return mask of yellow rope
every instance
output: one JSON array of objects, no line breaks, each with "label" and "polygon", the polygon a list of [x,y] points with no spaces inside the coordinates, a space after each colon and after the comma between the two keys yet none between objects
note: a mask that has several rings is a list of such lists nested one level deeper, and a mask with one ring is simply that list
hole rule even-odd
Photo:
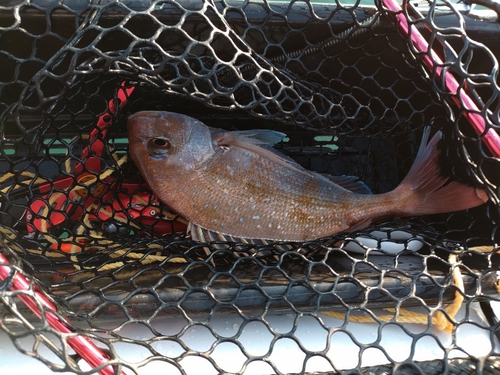
[{"label": "yellow rope", "polygon": [[[114,167],[110,167],[103,172],[96,176],[94,175],[86,175],[90,179],[83,181],[79,181],[77,186],[73,187],[68,193],[75,193],[79,194],[87,192],[87,187],[99,181],[102,181],[108,177],[118,169]],[[116,161],[118,167],[121,167],[128,159],[127,155],[124,156],[117,160]]]},{"label": "yellow rope", "polygon": [[[396,321],[400,323],[417,323],[424,324],[428,323],[429,318],[427,314],[420,313],[401,308],[399,310],[399,314],[396,318]],[[373,323],[379,321],[388,322],[394,320],[395,316],[393,315],[376,315],[376,319],[369,315],[351,315],[350,313],[348,320],[355,323]],[[346,317],[346,313],[342,312],[334,311],[323,311],[322,314],[335,318],[339,319],[343,319]],[[383,308],[383,310],[395,313],[397,309],[393,308]]]},{"label": "yellow rope", "polygon": [[3,176],[0,176],[0,183],[1,183],[14,176],[14,174],[10,172],[5,173]]},{"label": "yellow rope", "polygon": [[[144,265],[150,264],[156,262],[161,262],[166,260],[169,256],[164,256],[152,255],[148,254],[144,259],[142,259],[140,263]],[[139,259],[144,258],[144,254],[131,252],[127,253],[127,250],[122,250],[115,252],[119,257],[125,255],[125,257],[133,259]],[[110,263],[97,268],[100,272],[112,270],[123,266],[127,263],[119,261],[121,262]],[[186,259],[179,257],[175,257],[167,260],[168,262],[175,263],[187,263]]]},{"label": "yellow rope", "polygon": [[500,251],[496,244],[495,246],[480,246],[472,247],[468,248],[468,250],[475,251],[483,253],[489,253],[495,251],[495,253],[496,253],[500,252]]},{"label": "yellow rope", "polygon": [[16,176],[28,177],[31,180],[21,181],[17,181],[17,184],[9,186],[1,190],[0,191],[1,193],[5,194],[10,191],[13,191],[24,186],[37,185],[48,182],[47,180],[39,177],[35,179],[36,175],[34,173],[25,171],[18,173],[13,173],[9,172],[0,177],[0,184]]},{"label": "yellow rope", "polygon": [[[468,250],[483,253],[490,253],[495,254],[500,253],[500,250],[497,244],[493,245],[495,246],[480,246],[472,247],[468,248]],[[500,293],[500,279],[498,279],[496,286],[497,293]]]},{"label": "yellow rope", "polygon": [[[184,264],[188,262],[182,257],[174,257],[169,259],[168,260],[169,256],[165,256],[149,254],[145,255],[142,253],[132,252],[128,251],[131,249],[125,249],[121,250],[117,250],[110,253],[110,256],[120,258],[118,257],[123,257],[131,259],[139,260],[142,265],[150,264],[156,262],[162,262],[166,260],[167,262],[172,263]],[[83,269],[96,269],[100,272],[105,272],[118,269],[119,268],[126,265],[128,263],[121,261],[110,263],[103,265],[99,267],[84,267]],[[76,258],[73,256],[74,265],[78,270],[82,269],[80,266],[78,266]]]},{"label": "yellow rope", "polygon": [[[464,286],[462,276],[459,268],[456,254],[450,254],[449,258],[449,262],[452,268],[453,281],[458,290],[455,293],[455,300],[444,308],[446,314],[439,310],[434,313],[432,317],[431,322],[434,326],[449,333],[452,332],[454,325],[454,318],[463,303],[464,297],[463,298]],[[378,321],[386,322],[391,321],[395,318],[396,322],[405,323],[410,323],[427,324],[429,320],[428,314],[408,310],[400,307],[398,316],[390,315],[377,315],[376,320],[371,316],[361,316],[349,315],[349,321],[359,323],[372,323]],[[326,311],[321,313],[328,316],[339,319],[344,319],[347,314],[335,311]],[[385,311],[396,312],[396,308],[384,308]]]},{"label": "yellow rope", "polygon": [[[88,179],[81,181],[67,193],[55,192],[49,195],[48,204],[43,206],[41,212],[37,213],[41,218],[40,236],[57,249],[61,250],[65,244],[71,244],[69,248],[64,248],[65,252],[72,254],[70,258],[74,261],[74,266],[79,269],[76,258],[74,254],[85,250],[85,246],[90,246],[94,249],[101,247],[109,252],[109,247],[113,245],[113,241],[107,240],[102,232],[90,229],[92,225],[89,212],[101,213],[119,222],[124,223],[140,230],[140,226],[131,221],[114,214],[110,208],[99,207],[94,203],[88,207],[82,219],[83,225],[79,225],[75,231],[76,237],[68,239],[62,239],[56,238],[49,234],[50,224],[49,220],[51,207],[61,196],[67,197],[73,193],[73,203],[77,204],[81,197],[87,194],[88,186],[104,180],[121,167],[128,160],[127,155],[120,157],[110,149],[112,156],[116,163],[116,167],[108,168],[98,175],[86,175]],[[11,189],[15,190],[23,186],[30,186],[48,182],[44,178],[36,178],[35,173],[24,171],[19,173],[13,173],[9,172],[0,177],[0,184],[16,176],[28,177],[30,180],[19,182],[15,185],[4,188],[0,192],[5,194]],[[187,263],[185,259],[181,257],[167,258],[169,257],[149,254],[140,263],[145,264],[166,261],[176,263]],[[118,257],[123,256],[132,259],[142,259],[144,254],[128,251],[131,249],[118,251],[113,254]],[[124,262],[116,262],[99,268],[100,271],[115,269],[124,265]],[[0,232],[8,238],[14,239],[18,236],[6,228],[0,226]],[[66,158],[64,165],[66,173],[71,173],[71,158]],[[62,257],[66,256],[58,252],[46,252],[47,256]],[[163,216],[174,220],[177,216],[163,210]],[[83,245],[89,238],[83,235],[88,229],[93,243]],[[140,197],[136,198],[148,208],[148,202]],[[29,251],[42,254],[42,250],[30,249]],[[15,246],[18,251],[23,252],[19,247]],[[74,242],[82,242],[81,246]],[[9,246],[14,247],[13,242]]]},{"label": "yellow rope", "polygon": [[[464,288],[463,279],[461,274],[460,269],[457,264],[457,254],[450,254],[449,259],[449,263],[451,264],[454,283],[458,290],[455,293],[455,299],[451,304],[446,306],[444,310],[449,316],[453,321],[455,316],[463,302],[464,298],[463,299]],[[453,331],[454,321],[450,322],[444,313],[438,310],[433,317],[433,324],[439,328],[449,333]]]},{"label": "yellow rope", "polygon": [[5,237],[6,238],[10,240],[13,240],[17,238],[17,234],[12,230],[9,228],[0,225],[0,233],[2,233]]},{"label": "yellow rope", "polygon": [[68,157],[68,158],[65,159],[64,166],[66,172],[69,173],[70,173],[72,169],[71,167],[71,163],[72,159]]}]

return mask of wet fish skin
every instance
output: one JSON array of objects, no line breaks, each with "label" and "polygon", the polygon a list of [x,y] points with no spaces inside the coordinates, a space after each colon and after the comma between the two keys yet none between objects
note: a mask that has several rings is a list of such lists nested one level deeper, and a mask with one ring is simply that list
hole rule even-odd
[{"label": "wet fish skin", "polygon": [[228,132],[208,127],[199,121],[187,116],[170,112],[146,111],[129,116],[128,132],[131,157],[154,193],[166,204],[193,224],[207,230],[237,238],[258,239],[281,241],[307,241],[341,232],[361,229],[375,222],[392,217],[412,216],[457,211],[477,206],[487,201],[487,195],[484,191],[454,182],[447,183],[447,178],[439,176],[437,163],[438,153],[436,147],[440,138],[439,133],[428,143],[425,137],[413,167],[400,186],[388,193],[374,195],[353,193],[323,176],[306,170],[296,163],[269,150],[262,142],[262,136],[253,137],[244,132]]}]

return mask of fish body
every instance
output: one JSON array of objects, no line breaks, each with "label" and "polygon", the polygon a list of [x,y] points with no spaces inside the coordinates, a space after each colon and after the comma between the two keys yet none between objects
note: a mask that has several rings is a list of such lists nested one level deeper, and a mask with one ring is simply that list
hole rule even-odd
[{"label": "fish body", "polygon": [[356,193],[360,186],[347,177],[328,177],[306,170],[290,159],[268,147],[283,135],[272,131],[256,131],[230,132],[212,128],[191,117],[170,112],[147,111],[134,114],[128,120],[130,154],[152,191],[166,204],[197,227],[215,233],[239,239],[259,239],[277,241],[307,241],[343,232],[361,229],[373,223],[392,217],[414,216],[457,211],[477,206],[488,200],[484,191],[452,181],[439,175],[437,166],[439,133],[428,142],[425,136],[412,169],[400,185],[391,192],[380,194]]}]

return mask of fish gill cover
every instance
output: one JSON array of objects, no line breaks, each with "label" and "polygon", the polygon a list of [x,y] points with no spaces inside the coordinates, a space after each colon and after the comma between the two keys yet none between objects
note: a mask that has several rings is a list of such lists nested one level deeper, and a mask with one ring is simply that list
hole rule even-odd
[{"label": "fish gill cover", "polygon": [[[372,3],[334,3],[246,1],[19,1],[4,1],[0,7],[0,263],[0,325],[20,351],[45,363],[52,370],[79,373],[124,374],[164,371],[175,373],[388,373],[494,373],[499,371],[498,322],[491,309],[498,300],[499,141],[498,28],[495,13],[445,1],[422,3],[379,1]],[[391,218],[369,227],[305,242],[242,241],[203,233],[189,234],[187,220],[170,209],[145,182],[128,154],[127,118],[138,111],[168,111],[186,114],[208,125],[226,130],[268,129],[287,135],[274,148],[304,168],[325,175],[358,177],[375,195],[392,190],[404,179],[414,161],[425,129],[441,132],[439,173],[488,193],[489,203],[464,211],[419,217]],[[429,358],[418,352],[422,347],[434,348]],[[401,340],[395,347],[388,338],[395,335]]]}]

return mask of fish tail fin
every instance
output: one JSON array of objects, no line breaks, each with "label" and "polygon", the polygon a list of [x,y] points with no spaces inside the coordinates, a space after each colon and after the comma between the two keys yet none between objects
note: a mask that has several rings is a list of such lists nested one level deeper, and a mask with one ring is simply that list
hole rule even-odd
[{"label": "fish tail fin", "polygon": [[425,128],[423,138],[414,163],[407,175],[401,183],[393,192],[397,201],[399,215],[404,216],[425,215],[460,211],[478,206],[488,201],[488,197],[485,191],[456,181],[449,182],[449,178],[441,175],[439,168],[439,155],[438,144],[442,136],[441,132],[436,133],[428,143],[430,128]]}]

